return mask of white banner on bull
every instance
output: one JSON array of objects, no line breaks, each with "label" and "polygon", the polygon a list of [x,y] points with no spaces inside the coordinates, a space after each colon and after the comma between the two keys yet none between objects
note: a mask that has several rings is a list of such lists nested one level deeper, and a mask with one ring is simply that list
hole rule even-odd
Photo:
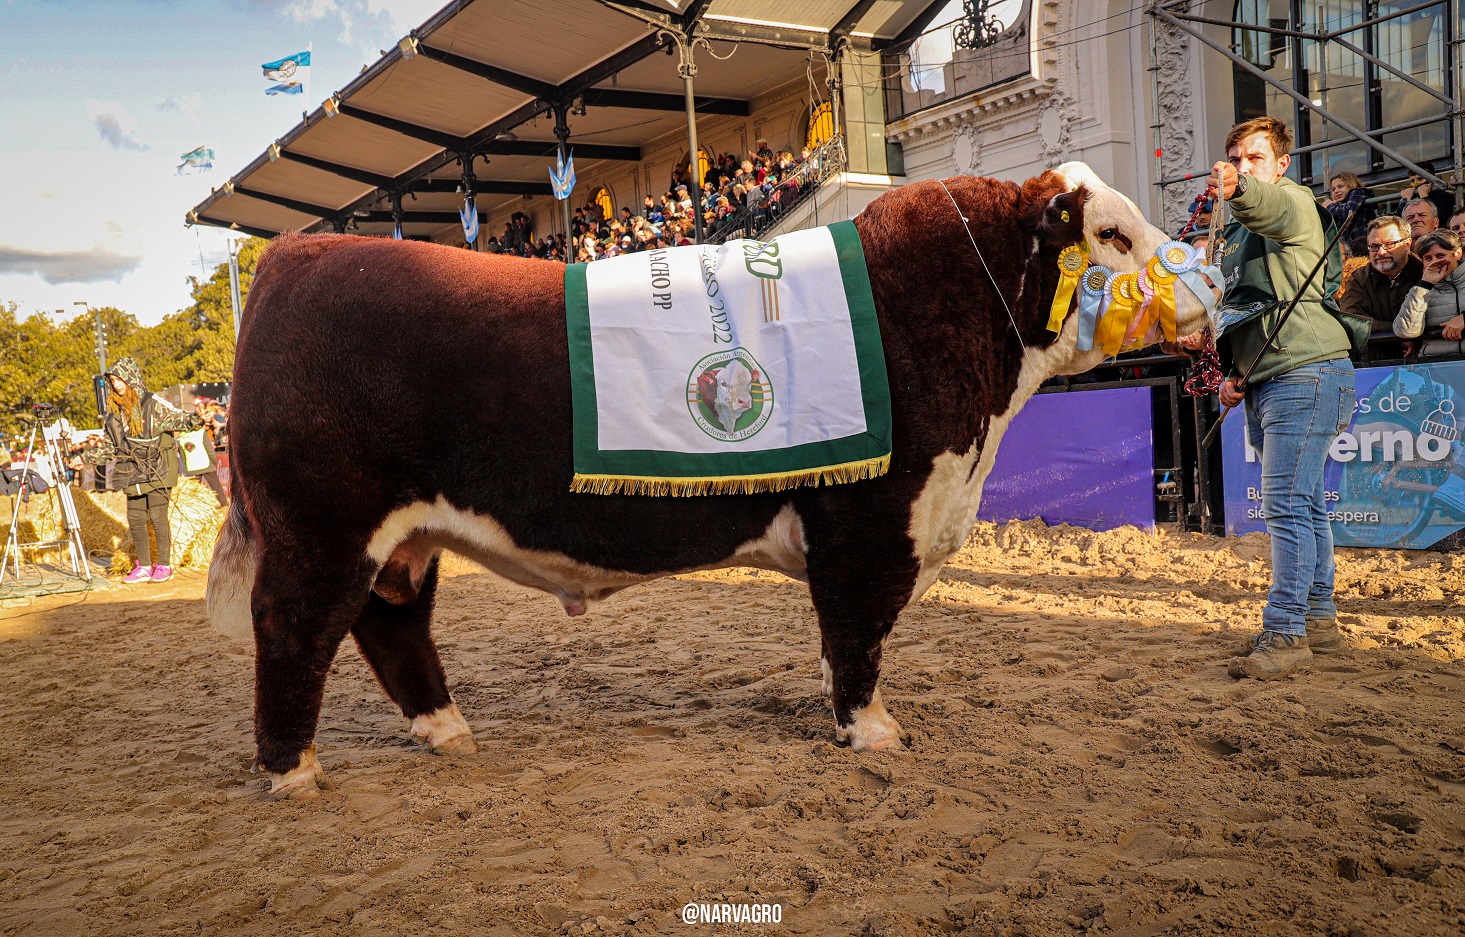
[{"label": "white banner on bull", "polygon": [[[593,427],[585,427],[590,383],[583,375],[576,385],[576,476],[649,478],[670,484],[670,494],[777,488],[795,484],[853,480],[882,472],[889,455],[888,395],[868,279],[854,226],[846,222],[837,227],[801,230],[764,243],[751,240],[641,252],[570,269],[582,273],[589,357],[593,362]],[[695,485],[690,492],[675,479],[723,480],[765,476],[769,484]],[[577,353],[575,275],[566,273],[572,356]],[[614,463],[611,471],[583,460],[587,432],[593,432],[596,458]],[[866,469],[832,474],[831,469],[858,465]],[[845,287],[858,284],[853,302]]]}]

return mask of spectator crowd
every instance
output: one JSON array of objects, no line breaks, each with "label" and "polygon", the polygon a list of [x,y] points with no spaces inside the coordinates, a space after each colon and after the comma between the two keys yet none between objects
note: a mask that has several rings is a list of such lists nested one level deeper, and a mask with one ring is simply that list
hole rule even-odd
[{"label": "spectator crowd", "polygon": [[569,243],[563,233],[535,238],[530,217],[520,211],[513,214],[501,233],[490,236],[485,249],[490,252],[570,262],[588,262],[638,251],[694,244],[696,212],[702,215],[704,241],[721,240],[732,234],[752,234],[766,227],[794,205],[811,185],[817,184],[815,153],[806,147],[797,156],[789,151],[774,152],[763,138],[758,140],[755,149],[742,159],[730,153],[716,155],[699,181],[689,177],[687,166],[673,170],[667,189],[658,196],[646,195],[635,213],[628,205],[609,216],[601,206],[590,202],[574,210]]},{"label": "spectator crowd", "polygon": [[[1328,192],[1319,201],[1340,225],[1353,217],[1341,240],[1345,261],[1339,300],[1343,312],[1375,321],[1375,331],[1390,331],[1403,342],[1405,357],[1465,354],[1465,213],[1455,210],[1453,191],[1432,186],[1424,177],[1411,172],[1408,183],[1400,192],[1398,214],[1378,212],[1376,196],[1354,172],[1337,172],[1328,179]],[[1191,203],[1192,218],[1176,235],[1201,250],[1207,246],[1211,202],[1202,196]],[[1421,338],[1431,329],[1440,329],[1439,337]],[[1426,162],[1423,167],[1438,174],[1439,168]]]}]

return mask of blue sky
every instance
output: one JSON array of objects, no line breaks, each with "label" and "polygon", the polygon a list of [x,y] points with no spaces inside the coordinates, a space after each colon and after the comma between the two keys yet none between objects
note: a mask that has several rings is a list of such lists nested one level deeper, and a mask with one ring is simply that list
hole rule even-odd
[{"label": "blue sky", "polygon": [[[76,301],[121,307],[148,324],[189,304],[187,277],[224,258],[227,234],[213,227],[184,228],[184,213],[299,121],[301,109],[317,105],[442,5],[446,0],[0,0],[0,303],[17,302],[22,312],[72,310]],[[260,65],[314,47],[309,95],[267,97]],[[199,175],[175,175],[181,154],[202,144],[215,149],[215,170]]]}]

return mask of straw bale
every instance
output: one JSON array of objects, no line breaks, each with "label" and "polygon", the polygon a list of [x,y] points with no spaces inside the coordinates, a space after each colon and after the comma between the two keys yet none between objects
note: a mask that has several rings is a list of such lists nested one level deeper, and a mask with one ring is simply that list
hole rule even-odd
[{"label": "straw bale", "polygon": [[[193,569],[206,568],[210,562],[214,546],[226,515],[226,509],[219,507],[212,491],[198,479],[184,478],[171,492],[168,515],[172,541],[171,564],[174,568]],[[137,553],[124,524],[124,535],[113,554],[109,572],[124,574],[137,563]],[[150,554],[156,549],[154,534],[149,528]]]}]

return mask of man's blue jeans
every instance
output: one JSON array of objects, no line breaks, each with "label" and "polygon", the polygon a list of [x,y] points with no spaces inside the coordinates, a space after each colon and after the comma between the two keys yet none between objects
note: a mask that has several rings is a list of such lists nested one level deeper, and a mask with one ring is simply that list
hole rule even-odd
[{"label": "man's blue jeans", "polygon": [[1350,422],[1355,402],[1354,371],[1350,360],[1343,358],[1298,367],[1247,390],[1246,412],[1250,442],[1261,454],[1263,511],[1272,545],[1273,582],[1262,617],[1263,630],[1305,636],[1307,619],[1336,618],[1334,597],[1334,549],[1324,492],[1324,469],[1330,444]]}]

